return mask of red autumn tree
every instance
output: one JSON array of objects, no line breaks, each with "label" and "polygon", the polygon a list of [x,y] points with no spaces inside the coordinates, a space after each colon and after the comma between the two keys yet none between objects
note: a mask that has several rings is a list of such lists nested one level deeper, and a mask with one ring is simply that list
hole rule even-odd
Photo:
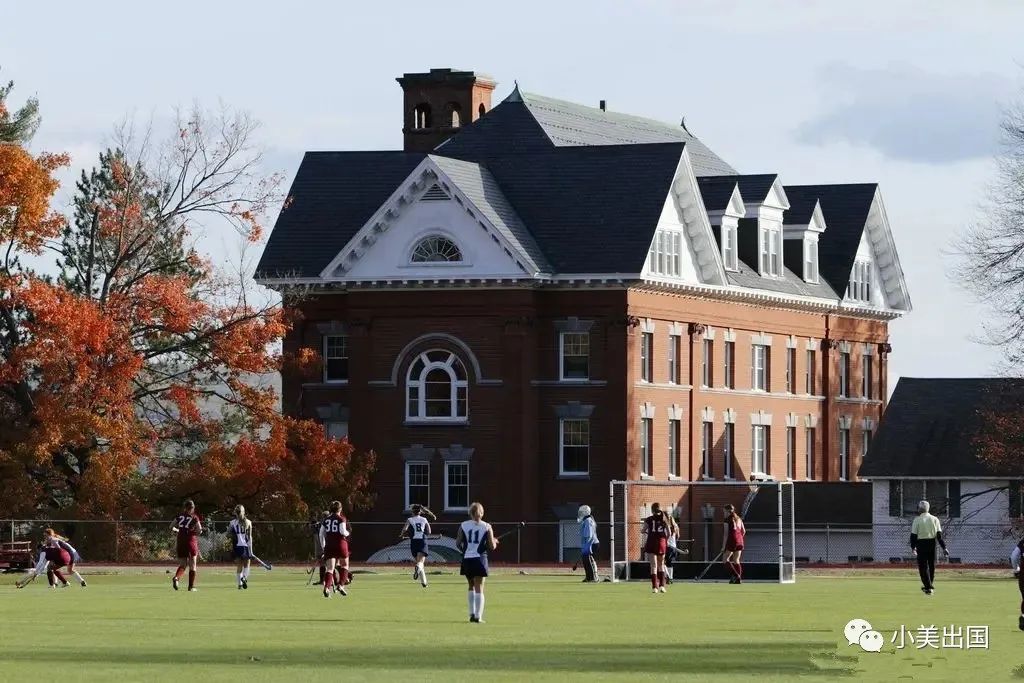
[{"label": "red autumn tree", "polygon": [[64,220],[45,208],[56,186],[50,175],[62,158],[40,158],[35,163],[50,183],[35,182],[42,189],[9,189],[21,199],[13,204],[2,200],[9,184],[0,170],[0,206],[26,206],[0,235],[7,254],[40,254],[44,248],[57,254],[58,278],[42,277],[10,260],[0,272],[0,474],[11,496],[2,497],[0,514],[33,514],[54,509],[82,514],[109,514],[176,507],[183,496],[197,498],[208,512],[225,509],[239,502],[276,516],[306,517],[309,504],[338,496],[353,505],[364,504],[373,453],[358,453],[347,441],[327,440],[319,423],[281,416],[275,389],[258,381],[278,371],[282,360],[277,350],[288,325],[278,304],[253,295],[250,278],[215,265],[200,255],[193,243],[203,233],[232,231],[252,243],[262,237],[261,219],[278,200],[279,177],[260,173],[260,151],[252,145],[255,126],[247,117],[226,110],[211,116],[197,109],[179,120],[171,141],[161,146],[135,142],[127,130],[78,183],[72,220]]}]

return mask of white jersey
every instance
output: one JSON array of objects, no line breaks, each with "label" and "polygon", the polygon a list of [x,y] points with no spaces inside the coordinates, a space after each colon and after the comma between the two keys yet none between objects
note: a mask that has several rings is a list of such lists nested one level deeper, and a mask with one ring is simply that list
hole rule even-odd
[{"label": "white jersey", "polygon": [[229,532],[236,547],[246,547],[250,545],[249,541],[251,534],[251,522],[247,519],[244,521],[240,521],[236,518],[231,521],[229,525]]},{"label": "white jersey", "polygon": [[430,528],[429,521],[421,515],[416,515],[409,518],[407,522],[411,539],[418,540],[425,539],[430,532]]},{"label": "white jersey", "polygon": [[469,559],[477,558],[486,554],[488,547],[486,540],[488,532],[491,528],[490,524],[481,521],[467,520],[462,523],[460,528],[466,541],[466,547],[463,554],[464,558]]}]

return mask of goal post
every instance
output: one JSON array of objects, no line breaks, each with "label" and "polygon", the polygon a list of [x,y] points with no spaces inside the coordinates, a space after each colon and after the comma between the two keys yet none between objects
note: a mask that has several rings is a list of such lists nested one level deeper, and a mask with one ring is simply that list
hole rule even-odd
[{"label": "goal post", "polygon": [[672,566],[676,580],[703,576],[708,581],[727,580],[730,576],[724,564],[713,562],[723,545],[724,527],[724,506],[730,502],[739,511],[746,528],[745,546],[742,558],[745,581],[791,583],[795,581],[795,506],[792,481],[767,480],[743,481],[615,480],[609,486],[609,540],[611,577],[613,581],[647,579],[650,574],[649,564],[643,551],[642,522],[650,513],[651,505],[656,502],[675,519],[679,527],[677,547],[680,551]]}]

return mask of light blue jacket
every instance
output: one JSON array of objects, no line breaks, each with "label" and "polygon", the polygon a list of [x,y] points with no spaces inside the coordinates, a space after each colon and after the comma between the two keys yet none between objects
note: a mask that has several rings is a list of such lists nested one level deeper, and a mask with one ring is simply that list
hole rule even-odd
[{"label": "light blue jacket", "polygon": [[599,544],[599,540],[597,536],[597,525],[592,516],[587,516],[580,522],[581,544],[581,549],[584,554],[591,554],[592,546]]}]

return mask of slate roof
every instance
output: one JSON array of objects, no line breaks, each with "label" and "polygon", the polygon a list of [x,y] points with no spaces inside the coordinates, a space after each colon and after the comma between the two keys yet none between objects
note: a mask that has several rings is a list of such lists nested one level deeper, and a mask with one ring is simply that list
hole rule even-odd
[{"label": "slate roof", "polygon": [[[760,289],[784,294],[835,299],[840,298],[824,279],[819,278],[819,282],[815,284],[804,281],[802,277],[791,270],[783,266],[782,278],[761,277],[755,267],[740,258],[738,262],[739,271],[726,271],[727,281],[733,285],[748,288]],[[756,229],[756,219],[741,219],[738,230],[751,229]]]},{"label": "slate roof", "polygon": [[[827,524],[835,526],[870,526],[872,522],[872,484],[864,482],[798,482],[792,486],[795,520],[796,527],[811,526],[817,527]],[[758,489],[747,510],[744,521],[751,528],[767,526],[775,527],[777,521],[778,489],[767,486]]]},{"label": "slate roof", "polygon": [[862,184],[808,185],[786,187],[787,197],[791,189],[800,197],[816,196],[820,202],[826,226],[825,232],[819,241],[819,271],[822,278],[827,281],[836,292],[844,295],[848,287],[854,261],[864,230],[868,215],[878,187],[875,183]]},{"label": "slate roof", "polygon": [[728,176],[706,176],[697,178],[698,186],[705,208],[708,212],[717,211],[724,211],[728,206],[729,201],[738,183],[736,175]]},{"label": "slate roof", "polygon": [[504,150],[526,148],[533,150],[544,144],[558,147],[648,144],[682,142],[687,144],[695,174],[699,176],[734,174],[735,170],[683,127],[645,118],[523,92],[516,88],[511,94],[477,122],[437,148],[437,152],[452,156],[461,156],[467,153],[480,154],[483,147],[498,145]]},{"label": "slate roof", "polygon": [[530,261],[531,274],[538,272],[551,272],[551,267],[535,240],[511,204],[490,172],[480,164],[434,155],[429,156],[438,166],[511,244],[521,253],[525,254]]},{"label": "slate roof", "polygon": [[1024,380],[1001,378],[900,378],[858,473],[860,477],[874,478],[913,477],[966,478],[998,475],[977,458],[975,439],[983,425],[978,414],[988,410],[1024,404]]},{"label": "slate roof", "polygon": [[806,225],[810,223],[814,209],[818,202],[820,193],[819,186],[784,186],[785,191],[790,203],[790,208],[784,212],[783,224],[800,225]]},{"label": "slate roof", "polygon": [[375,152],[306,152],[289,191],[290,202],[279,215],[257,269],[257,277],[317,277],[320,273],[424,158],[425,154],[397,151]]}]

